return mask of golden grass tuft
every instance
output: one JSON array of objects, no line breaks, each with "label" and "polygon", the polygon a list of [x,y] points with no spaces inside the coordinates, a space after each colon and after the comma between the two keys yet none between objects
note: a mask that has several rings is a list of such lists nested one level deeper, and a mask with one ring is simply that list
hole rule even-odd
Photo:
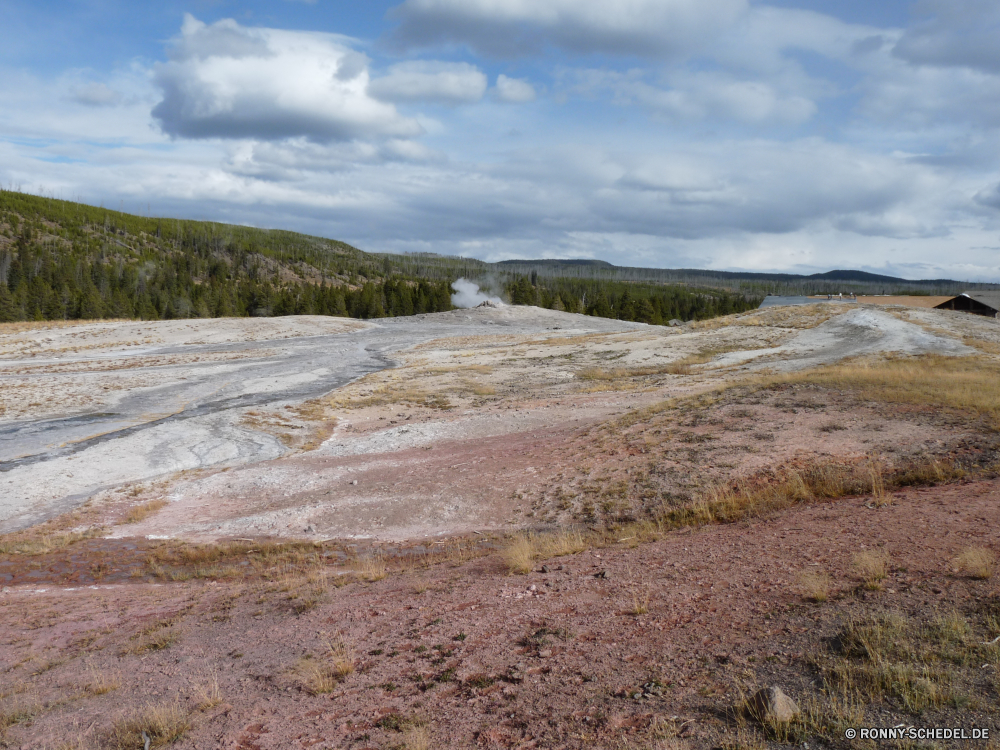
[{"label": "golden grass tuft", "polygon": [[319,658],[308,656],[300,658],[291,669],[291,673],[296,682],[305,690],[314,695],[324,694],[332,692],[339,682],[355,671],[355,657],[353,647],[339,635],[328,643],[327,651]]},{"label": "golden grass tuft", "polygon": [[342,679],[354,672],[355,666],[355,657],[353,647],[341,636],[339,635],[330,641],[328,652],[328,658],[331,664],[334,676],[338,679]]},{"label": "golden grass tuft", "polygon": [[150,704],[116,720],[111,729],[108,746],[117,750],[135,750],[144,746],[143,732],[151,739],[150,747],[161,747],[182,739],[191,727],[190,718],[178,703],[156,705]]},{"label": "golden grass tuft", "polygon": [[889,568],[889,555],[883,550],[867,550],[855,554],[852,560],[852,568],[861,579],[865,587],[870,590],[880,590],[884,579],[888,576]]},{"label": "golden grass tuft", "polygon": [[818,603],[827,602],[832,584],[832,580],[829,574],[821,571],[817,571],[807,570],[800,573],[798,577],[798,587],[799,593],[806,599]]},{"label": "golden grass tuft", "polygon": [[891,495],[886,488],[884,473],[884,465],[881,459],[872,455],[868,460],[867,466],[869,475],[871,480],[871,493],[875,507],[883,507],[891,503]]},{"label": "golden grass tuft", "polygon": [[199,683],[195,686],[194,695],[197,705],[198,710],[205,711],[210,709],[222,703],[222,694],[218,679],[218,674],[213,670],[204,681]]},{"label": "golden grass tuft", "polygon": [[513,537],[504,548],[502,555],[509,572],[516,574],[527,574],[533,569],[535,560],[538,553],[535,542],[530,534],[518,534]]},{"label": "golden grass tuft", "polygon": [[523,574],[530,573],[536,560],[575,554],[591,546],[591,542],[580,531],[567,531],[551,534],[539,534],[525,533],[514,535],[503,548],[502,557],[510,573]]},{"label": "golden grass tuft", "polygon": [[972,547],[964,550],[958,555],[955,562],[958,570],[969,577],[980,580],[987,580],[992,577],[996,569],[997,561],[995,554],[990,549],[983,547]]},{"label": "golden grass tuft", "polygon": [[405,731],[403,738],[403,746],[404,750],[428,750],[432,747],[430,734],[425,727],[413,727]]},{"label": "golden grass tuft", "polygon": [[123,518],[120,524],[130,524],[139,523],[169,505],[169,501],[162,499],[156,499],[135,506],[129,509]]},{"label": "golden grass tuft", "polygon": [[86,687],[86,691],[96,696],[105,694],[111,692],[120,688],[121,682],[119,675],[116,673],[109,674],[91,666],[89,670],[90,679]]},{"label": "golden grass tuft", "polygon": [[377,553],[362,557],[355,562],[354,567],[360,577],[370,582],[380,581],[388,576],[388,569],[385,557]]},{"label": "golden grass tuft", "polygon": [[310,657],[303,657],[298,660],[292,669],[293,675],[300,686],[312,695],[318,695],[330,693],[336,688],[337,680],[329,664],[321,660]]}]

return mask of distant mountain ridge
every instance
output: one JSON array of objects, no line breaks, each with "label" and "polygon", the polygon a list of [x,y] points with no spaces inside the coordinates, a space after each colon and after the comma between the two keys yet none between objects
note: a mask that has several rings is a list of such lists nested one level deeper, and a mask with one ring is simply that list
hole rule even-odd
[{"label": "distant mountain ridge", "polygon": [[614,265],[605,261],[586,259],[542,259],[538,260],[512,260],[498,261],[496,265],[523,270],[529,267],[539,271],[558,271],[563,267],[605,269],[612,272],[637,272],[641,271],[679,276],[754,281],[796,282],[821,281],[859,282],[869,284],[913,285],[918,286],[987,289],[1000,289],[1000,284],[994,284],[978,282],[973,283],[950,279],[908,279],[850,269],[838,269],[809,275],[772,272],[760,272],[718,271],[703,269],[650,269]]}]

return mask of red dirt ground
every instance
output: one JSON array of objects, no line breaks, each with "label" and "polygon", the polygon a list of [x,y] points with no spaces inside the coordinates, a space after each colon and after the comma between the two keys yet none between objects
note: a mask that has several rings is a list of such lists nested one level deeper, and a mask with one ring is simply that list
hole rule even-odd
[{"label": "red dirt ground", "polygon": [[[725,715],[739,684],[781,684],[797,699],[814,689],[808,661],[850,615],[875,609],[921,614],[967,611],[998,597],[997,581],[976,581],[954,574],[951,561],[966,546],[995,545],[1000,513],[1000,479],[900,492],[889,507],[870,509],[862,498],[806,506],[769,519],[669,533],[660,541],[631,548],[627,544],[548,560],[548,573],[508,576],[498,555],[391,575],[382,581],[324,587],[313,607],[296,615],[294,605],[309,584],[285,592],[272,585],[187,582],[169,585],[121,584],[89,588],[10,586],[0,596],[2,691],[31,682],[27,695],[42,706],[32,721],[9,728],[6,746],[42,748],[80,737],[83,747],[96,746],[128,706],[177,702],[191,717],[192,727],[176,748],[402,748],[401,721],[425,721],[434,747],[548,748],[714,747],[736,731]],[[330,639],[339,636],[353,649],[355,669],[328,694],[310,695],[290,672],[302,656],[320,657]],[[893,570],[882,592],[861,590],[850,568],[852,555],[867,548],[888,551]],[[983,669],[969,689],[980,698],[961,713],[963,726],[998,724],[995,670]],[[797,592],[796,575],[810,569],[829,572],[836,592],[826,604],[809,603]],[[127,655],[149,627],[164,620],[176,640],[163,650]],[[199,711],[198,689],[215,674],[223,703]],[[121,688],[96,697],[85,689],[96,673],[118,677]],[[627,695],[653,682],[664,685],[663,693],[636,700]],[[955,719],[954,712],[932,709],[921,719],[924,725]],[[669,741],[653,739],[654,720],[660,731],[673,726],[680,736]],[[634,615],[636,603],[648,601],[648,613]],[[895,718],[874,712],[871,721]]]}]

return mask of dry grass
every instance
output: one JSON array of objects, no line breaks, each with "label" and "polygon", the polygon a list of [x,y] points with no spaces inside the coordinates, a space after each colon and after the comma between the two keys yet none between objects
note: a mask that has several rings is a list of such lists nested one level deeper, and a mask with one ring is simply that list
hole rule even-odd
[{"label": "dry grass", "polygon": [[213,670],[204,681],[197,684],[194,690],[194,696],[197,703],[198,710],[205,711],[210,709],[222,703],[222,694],[218,679],[218,674]]},{"label": "dry grass", "polygon": [[914,713],[949,702],[956,703],[954,664],[973,660],[977,648],[970,643],[968,623],[957,613],[937,619],[932,623],[920,623],[897,613],[879,614],[849,620],[834,640],[836,654],[834,658],[819,658],[816,663],[827,681],[862,701],[880,701],[890,696],[899,701],[907,712]]},{"label": "dry grass", "polygon": [[632,606],[630,612],[633,616],[639,616],[648,614],[651,600],[651,594],[647,588],[642,591],[632,590]]},{"label": "dry grass", "polygon": [[531,572],[536,560],[573,554],[592,546],[594,539],[586,538],[580,531],[570,531],[551,534],[518,534],[512,537],[503,549],[502,556],[509,572],[517,574],[525,574]]},{"label": "dry grass", "polygon": [[832,583],[831,577],[824,571],[801,571],[798,577],[798,589],[800,594],[808,600],[820,603],[825,602],[828,600]]},{"label": "dry grass", "polygon": [[980,357],[947,357],[930,356],[854,361],[809,371],[766,377],[767,384],[807,384],[856,392],[861,399],[926,407],[946,407],[973,413],[986,418],[995,427],[1000,428],[1000,362]]},{"label": "dry grass", "polygon": [[873,500],[873,504],[877,507],[883,507],[890,504],[891,500],[891,496],[886,489],[884,473],[885,473],[884,465],[881,459],[873,456],[868,458],[868,473],[871,479],[871,493]]},{"label": "dry grass", "polygon": [[165,650],[175,643],[180,637],[178,632],[168,627],[160,629],[153,627],[145,630],[135,642],[121,650],[122,655],[140,655],[155,651]]},{"label": "dry grass", "polygon": [[114,722],[108,740],[108,747],[118,750],[135,750],[144,746],[143,732],[151,739],[151,747],[161,747],[180,740],[191,727],[190,718],[178,703],[156,705],[150,704],[118,719]]},{"label": "dry grass", "polygon": [[40,529],[31,529],[25,532],[9,534],[0,537],[0,554],[9,555],[25,555],[30,556],[43,555],[58,551],[84,540],[100,537],[106,535],[106,530],[102,528],[93,528],[82,531],[69,531],[53,533],[46,533]]},{"label": "dry grass", "polygon": [[2,742],[6,732],[10,727],[29,722],[43,710],[41,703],[34,695],[19,693],[0,700],[0,742]]},{"label": "dry grass", "polygon": [[338,679],[342,679],[354,672],[355,666],[355,657],[353,647],[339,635],[330,641],[328,652],[328,658],[332,667],[334,676]]},{"label": "dry grass", "polygon": [[89,670],[90,679],[85,689],[94,696],[102,695],[120,688],[121,682],[119,675],[116,673],[109,674],[91,666]]},{"label": "dry grass", "polygon": [[169,505],[169,501],[162,499],[154,499],[130,508],[120,522],[122,524],[130,524],[139,523]]},{"label": "dry grass", "polygon": [[360,577],[370,582],[378,581],[384,579],[388,574],[387,564],[385,558],[380,554],[373,554],[362,557],[355,562],[354,567]]},{"label": "dry grass", "polygon": [[889,568],[889,555],[883,550],[867,550],[855,554],[852,560],[852,568],[861,580],[865,588],[871,590],[881,590],[884,579],[888,576]]},{"label": "dry grass", "polygon": [[962,551],[956,559],[956,567],[962,573],[972,578],[980,580],[989,580],[995,572],[997,562],[995,554],[989,549],[984,547],[971,547]]},{"label": "dry grass", "polygon": [[432,746],[432,741],[429,733],[425,727],[412,727],[404,732],[403,739],[403,748],[406,750],[429,750]]},{"label": "dry grass", "polygon": [[509,572],[517,574],[527,574],[533,569],[538,550],[530,534],[520,534],[513,537],[511,541],[505,546],[502,555]]},{"label": "dry grass", "polygon": [[330,693],[336,688],[337,682],[330,665],[321,660],[310,657],[303,657],[297,661],[292,670],[293,675],[301,688],[313,695],[318,695]]},{"label": "dry grass", "polygon": [[324,694],[332,692],[340,681],[355,671],[355,659],[353,647],[344,640],[342,636],[338,636],[329,642],[327,650],[320,658],[306,656],[299,659],[291,670],[293,678],[306,691],[314,695]]}]

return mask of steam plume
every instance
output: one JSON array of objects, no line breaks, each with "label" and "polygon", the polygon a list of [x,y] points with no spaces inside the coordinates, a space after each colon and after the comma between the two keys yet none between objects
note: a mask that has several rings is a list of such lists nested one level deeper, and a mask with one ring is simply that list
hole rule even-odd
[{"label": "steam plume", "polygon": [[451,295],[451,301],[454,306],[461,308],[473,308],[485,302],[489,302],[500,307],[504,304],[500,298],[489,296],[481,292],[478,284],[463,278],[460,278],[451,284],[455,293]]}]

